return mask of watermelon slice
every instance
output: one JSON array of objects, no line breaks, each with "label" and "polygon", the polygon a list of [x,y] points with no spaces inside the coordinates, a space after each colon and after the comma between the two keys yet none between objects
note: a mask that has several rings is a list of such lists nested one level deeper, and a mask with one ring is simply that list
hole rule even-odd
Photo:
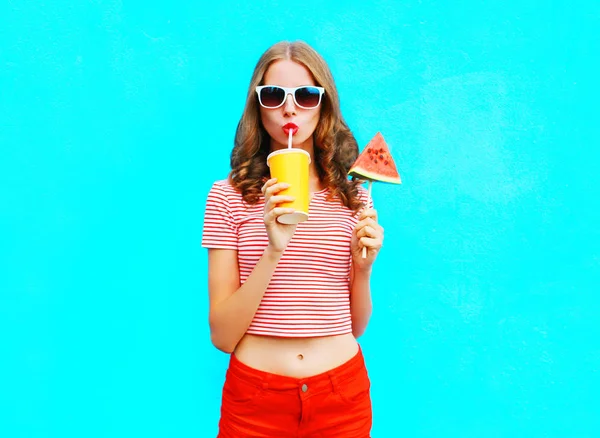
[{"label": "watermelon slice", "polygon": [[401,180],[388,147],[381,133],[378,131],[358,157],[349,171],[348,175],[362,180],[375,181],[396,184],[401,184]]}]

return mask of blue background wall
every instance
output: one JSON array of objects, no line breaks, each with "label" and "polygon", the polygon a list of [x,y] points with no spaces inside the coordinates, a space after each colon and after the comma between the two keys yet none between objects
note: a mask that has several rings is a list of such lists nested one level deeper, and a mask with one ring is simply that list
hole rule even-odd
[{"label": "blue background wall", "polygon": [[225,177],[233,137],[254,63],[269,45],[282,39],[304,39],[318,49],[329,62],[339,87],[343,111],[361,146],[380,130],[390,145],[404,182],[402,186],[375,185],[374,196],[387,237],[373,277],[374,318],[362,341],[373,382],[374,437],[600,437],[598,316],[600,307],[598,77],[600,8],[598,2],[475,1],[339,2],[226,2],[221,6],[173,0],[159,5],[138,1],[5,1],[0,2],[0,437],[208,437],[216,435],[220,393],[227,357],[210,346],[207,322],[206,253],[200,247],[205,196],[213,180]]}]

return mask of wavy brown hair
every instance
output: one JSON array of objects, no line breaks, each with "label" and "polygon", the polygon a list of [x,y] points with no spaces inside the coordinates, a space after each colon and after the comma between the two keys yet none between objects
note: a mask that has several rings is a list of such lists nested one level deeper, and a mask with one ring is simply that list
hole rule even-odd
[{"label": "wavy brown hair", "polygon": [[243,114],[238,124],[230,160],[231,170],[229,177],[230,182],[242,195],[245,202],[255,204],[260,199],[262,186],[270,174],[266,161],[267,156],[270,152],[270,137],[262,125],[255,87],[261,85],[266,71],[273,62],[280,60],[291,60],[305,66],[311,73],[317,85],[324,87],[325,93],[321,102],[320,118],[314,133],[314,158],[319,179],[330,191],[330,200],[337,196],[342,204],[356,212],[363,205],[358,197],[358,187],[360,181],[348,179],[348,172],[358,155],[358,146],[355,138],[342,117],[337,90],[330,70],[323,58],[309,45],[301,41],[291,42],[283,41],[271,46],[260,58],[252,75]]}]

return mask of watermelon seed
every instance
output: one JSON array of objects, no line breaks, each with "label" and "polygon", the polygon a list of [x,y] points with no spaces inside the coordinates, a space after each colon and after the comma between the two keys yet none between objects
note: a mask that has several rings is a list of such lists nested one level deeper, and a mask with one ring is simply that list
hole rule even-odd
[{"label": "watermelon seed", "polygon": [[383,155],[379,155],[379,158],[383,160],[384,156],[383,158]]},{"label": "watermelon seed", "polygon": [[388,165],[388,161],[385,161],[384,164],[387,165]]},{"label": "watermelon seed", "polygon": [[374,163],[377,163],[377,159],[376,160],[375,158]]}]

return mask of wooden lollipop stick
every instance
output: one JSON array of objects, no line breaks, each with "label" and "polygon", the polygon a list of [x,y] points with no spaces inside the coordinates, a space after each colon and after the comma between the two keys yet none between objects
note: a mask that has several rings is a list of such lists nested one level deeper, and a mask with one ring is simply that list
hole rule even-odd
[{"label": "wooden lollipop stick", "polygon": [[[372,200],[372,180],[369,180],[368,187],[368,201]],[[367,249],[366,246],[363,246],[362,251],[362,257],[363,259],[366,258],[367,253]]]}]

